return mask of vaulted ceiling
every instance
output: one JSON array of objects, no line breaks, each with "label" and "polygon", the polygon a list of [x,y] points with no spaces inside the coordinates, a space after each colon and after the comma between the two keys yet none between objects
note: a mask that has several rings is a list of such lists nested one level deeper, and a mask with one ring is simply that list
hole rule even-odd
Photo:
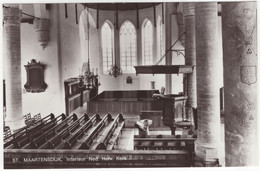
[{"label": "vaulted ceiling", "polygon": [[84,3],[83,5],[86,7],[97,9],[104,10],[131,10],[142,9],[151,7],[159,5],[161,3]]}]

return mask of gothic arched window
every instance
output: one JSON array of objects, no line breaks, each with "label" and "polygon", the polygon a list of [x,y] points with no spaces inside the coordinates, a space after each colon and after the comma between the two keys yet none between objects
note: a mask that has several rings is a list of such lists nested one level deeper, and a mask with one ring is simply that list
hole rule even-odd
[{"label": "gothic arched window", "polygon": [[[164,40],[164,38],[163,25],[161,17],[159,15],[158,20],[157,35],[157,39],[158,45],[157,43],[158,48],[157,46],[158,57],[157,60],[158,58],[157,62],[160,58],[162,58],[165,53]],[[161,64],[165,64],[165,58],[159,63]]]},{"label": "gothic arched window", "polygon": [[150,20],[146,19],[143,24],[142,29],[142,35],[143,41],[142,40],[143,57],[143,64],[146,65],[152,65],[153,63],[153,28],[152,24]]},{"label": "gothic arched window", "polygon": [[108,21],[107,22],[106,20],[101,29],[101,34],[102,48],[103,66],[103,72],[106,74],[108,74],[111,67],[113,63],[114,53],[114,39],[113,28],[112,24]]},{"label": "gothic arched window", "polygon": [[120,63],[122,71],[128,73],[134,73],[135,71],[133,66],[137,65],[136,64],[136,56],[137,52],[136,41],[136,30],[134,26],[131,22],[127,20],[122,25],[120,29]]}]

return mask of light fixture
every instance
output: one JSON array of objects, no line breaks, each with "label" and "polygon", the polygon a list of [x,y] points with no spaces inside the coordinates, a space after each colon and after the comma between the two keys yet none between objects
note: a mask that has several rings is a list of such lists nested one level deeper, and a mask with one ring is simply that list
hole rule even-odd
[{"label": "light fixture", "polygon": [[111,76],[114,76],[115,78],[120,75],[122,75],[122,69],[121,71],[120,67],[118,67],[115,63],[114,66],[112,66],[109,72],[110,77]]},{"label": "light fixture", "polygon": [[83,82],[84,87],[88,90],[93,89],[95,85],[95,80],[97,76],[96,74],[95,76],[94,72],[91,72],[90,69],[90,63],[88,59],[86,70],[85,70],[83,75],[80,78],[80,84],[82,84],[81,79]]},{"label": "light fixture", "polygon": [[[120,75],[122,75],[122,71],[120,67],[116,65],[116,56],[114,56],[115,61],[113,64],[113,56],[112,59],[112,65],[110,70],[109,73],[110,76],[114,76],[115,78]],[[118,16],[117,12],[118,12],[116,9],[114,19],[115,21],[116,19],[116,22],[114,22],[114,26],[115,24],[117,28],[117,14]]]},{"label": "light fixture", "polygon": [[[89,46],[90,38],[89,31],[90,27],[89,22],[89,16],[88,7],[87,9],[87,23],[88,43],[88,61],[86,67],[85,64],[87,63],[84,63],[82,68],[84,69],[83,74],[80,74],[79,77],[79,81],[78,86],[81,88],[87,89],[88,90],[96,88],[101,84],[96,82],[98,75],[95,75],[90,69],[89,50],[90,49]],[[97,72],[96,74],[98,74]]]}]

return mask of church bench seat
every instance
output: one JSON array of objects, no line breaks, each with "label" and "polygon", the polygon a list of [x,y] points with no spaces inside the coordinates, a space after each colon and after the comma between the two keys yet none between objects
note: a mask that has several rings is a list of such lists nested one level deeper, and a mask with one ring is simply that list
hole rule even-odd
[{"label": "church bench seat", "polygon": [[63,148],[66,149],[70,149],[77,141],[79,139],[85,134],[83,133],[90,129],[93,125],[95,123],[101,120],[99,115],[97,114],[94,115],[94,116],[83,125],[81,125],[83,126],[69,137],[68,138],[64,143]]},{"label": "church bench seat", "polygon": [[69,117],[68,117],[61,122],[57,125],[46,132],[45,132],[40,136],[34,139],[32,139],[30,143],[23,147],[25,149],[29,148],[33,148],[33,149],[37,148],[47,141],[47,140],[51,138],[61,131],[61,130],[65,128],[71,124],[77,119],[77,115],[75,114],[74,114]]},{"label": "church bench seat", "polygon": [[107,146],[111,137],[113,136],[114,132],[118,126],[120,122],[121,123],[124,120],[122,114],[118,114],[120,115],[117,115],[113,122],[110,126],[106,131],[104,134],[104,135],[99,142],[99,143],[96,149],[106,149]]},{"label": "church bench seat", "polygon": [[62,148],[64,145],[64,140],[66,139],[74,132],[79,128],[85,123],[89,120],[89,118],[87,114],[84,114],[83,116],[75,121],[69,126],[65,129],[60,132],[60,133],[56,135],[51,139],[49,140],[44,144],[40,147],[38,148],[58,149]]},{"label": "church bench seat", "polygon": [[89,133],[86,139],[81,145],[79,148],[80,149],[89,149],[91,145],[93,142],[93,140],[104,127],[112,120],[112,116],[110,114],[106,114],[108,115],[105,115],[101,121],[96,125],[95,129],[91,130],[93,131]]},{"label": "church bench seat", "polygon": [[106,147],[106,150],[113,150],[116,144],[117,146],[118,144],[118,142],[120,133],[122,133],[122,130],[125,124],[125,121],[123,121],[119,123],[118,126],[114,132]]},{"label": "church bench seat", "polygon": [[10,136],[13,138],[4,145],[6,147],[10,145],[11,144],[13,144],[13,148],[20,148],[24,145],[28,143],[32,138],[35,138],[39,136],[48,129],[52,126],[56,125],[57,122],[65,118],[65,115],[63,114],[55,118],[53,114],[51,112],[51,114],[38,121],[32,126],[33,125],[24,128]]}]

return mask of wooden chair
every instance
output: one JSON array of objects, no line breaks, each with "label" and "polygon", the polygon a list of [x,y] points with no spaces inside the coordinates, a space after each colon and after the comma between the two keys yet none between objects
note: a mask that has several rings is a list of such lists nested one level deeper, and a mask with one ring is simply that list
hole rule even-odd
[{"label": "wooden chair", "polygon": [[34,114],[33,121],[34,122],[41,120],[41,114],[39,113],[35,115]]},{"label": "wooden chair", "polygon": [[4,129],[4,140],[7,136],[8,138],[11,134],[11,130],[9,126],[5,126]]},{"label": "wooden chair", "polygon": [[29,113],[25,115],[24,116],[26,126],[30,126],[32,123],[31,113]]}]

